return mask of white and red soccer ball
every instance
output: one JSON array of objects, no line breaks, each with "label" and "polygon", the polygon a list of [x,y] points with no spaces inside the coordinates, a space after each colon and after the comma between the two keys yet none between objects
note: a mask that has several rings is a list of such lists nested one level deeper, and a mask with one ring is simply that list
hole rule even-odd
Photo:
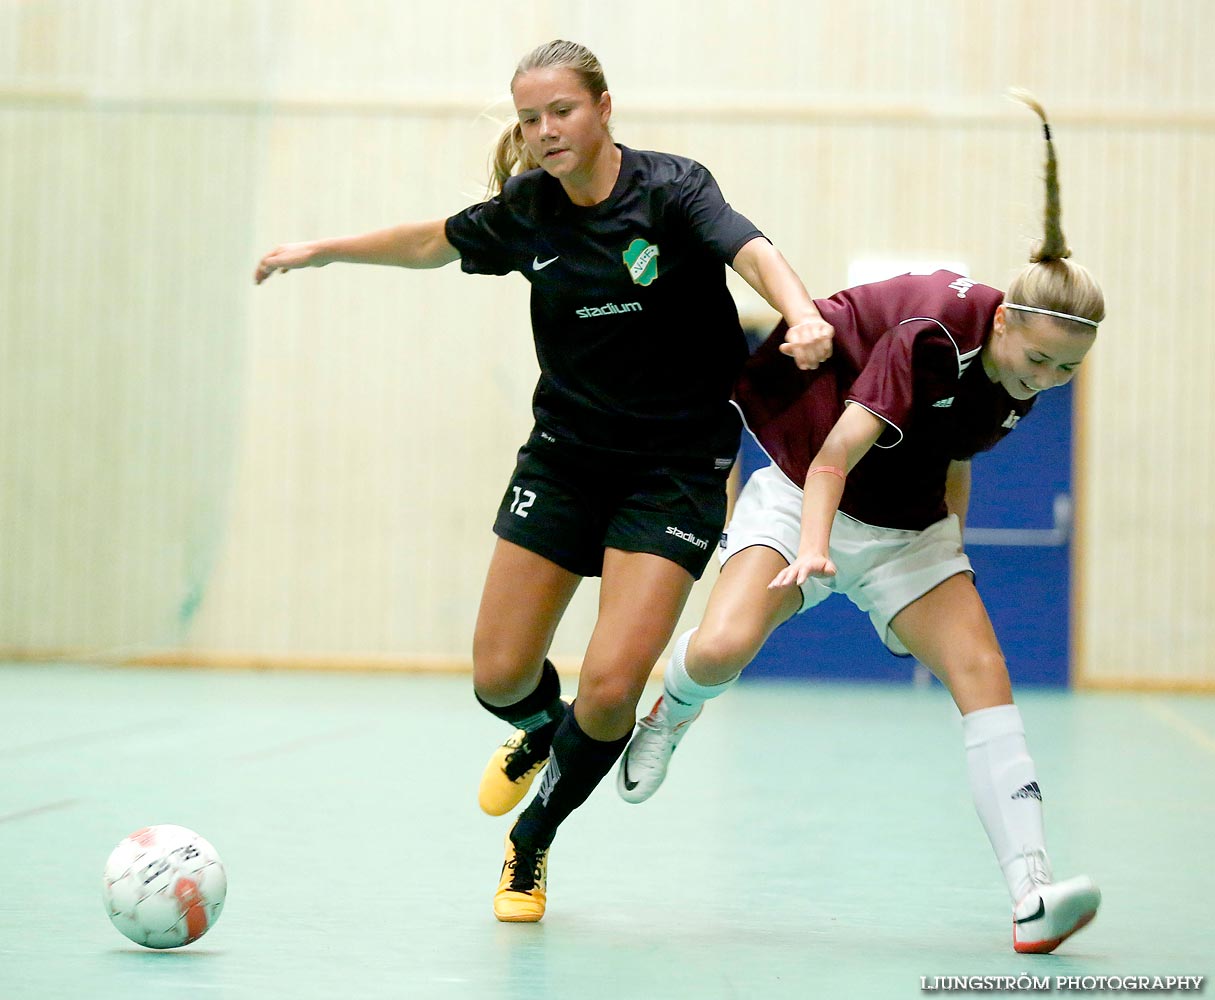
[{"label": "white and red soccer ball", "polygon": [[139,829],[120,842],[109,857],[104,870],[103,897],[110,920],[121,933],[138,944],[155,949],[174,948],[191,943],[207,932],[220,916],[228,886],[224,867],[211,843],[192,831],[176,825],[157,825]]}]

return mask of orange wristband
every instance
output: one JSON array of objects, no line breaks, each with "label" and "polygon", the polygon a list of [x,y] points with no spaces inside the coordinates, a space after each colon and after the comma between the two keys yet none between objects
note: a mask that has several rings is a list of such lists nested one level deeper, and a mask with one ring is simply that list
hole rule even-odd
[{"label": "orange wristband", "polygon": [[823,473],[830,474],[836,476],[842,480],[846,479],[846,473],[841,469],[831,466],[821,465],[810,468],[807,478],[816,474]]}]

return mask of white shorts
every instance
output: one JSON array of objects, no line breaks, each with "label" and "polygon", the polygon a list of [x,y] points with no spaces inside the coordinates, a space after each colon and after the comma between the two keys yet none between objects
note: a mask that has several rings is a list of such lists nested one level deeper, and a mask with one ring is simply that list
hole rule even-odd
[{"label": "white shorts", "polygon": [[[803,601],[800,612],[815,606],[834,593],[844,593],[859,609],[867,613],[882,642],[896,655],[910,655],[889,627],[892,617],[942,582],[958,573],[974,574],[963,548],[959,520],[952,514],[921,531],[874,527],[837,511],[833,522],[829,553],[838,570],[834,578],[810,578],[801,586]],[[721,541],[719,557],[723,564],[735,553],[755,545],[769,546],[791,563],[795,560],[800,538],[803,492],[774,464],[753,474],[740,495]]]}]

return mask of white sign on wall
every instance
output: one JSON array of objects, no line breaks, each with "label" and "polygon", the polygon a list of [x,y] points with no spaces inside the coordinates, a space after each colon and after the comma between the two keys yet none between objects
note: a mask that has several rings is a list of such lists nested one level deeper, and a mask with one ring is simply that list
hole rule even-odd
[{"label": "white sign on wall", "polygon": [[920,274],[929,274],[941,269],[952,271],[962,275],[969,275],[969,269],[966,263],[956,260],[919,258],[879,257],[867,257],[853,259],[848,265],[847,282],[848,287],[884,280],[907,273]]}]

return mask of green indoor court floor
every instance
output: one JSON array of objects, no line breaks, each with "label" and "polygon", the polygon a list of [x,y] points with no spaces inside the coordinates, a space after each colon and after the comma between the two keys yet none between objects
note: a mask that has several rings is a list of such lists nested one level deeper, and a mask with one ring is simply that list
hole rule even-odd
[{"label": "green indoor court floor", "polygon": [[[956,712],[940,688],[778,683],[745,683],[712,706],[683,743],[662,792],[641,807],[618,800],[612,775],[562,828],[550,859],[548,914],[538,925],[500,925],[490,909],[509,818],[488,818],[476,808],[476,787],[486,756],[507,732],[474,703],[466,676],[145,669],[66,665],[0,665],[0,1000],[59,998],[421,998],[888,998],[926,996],[920,977],[997,976],[1206,976],[1215,971],[1215,698],[1027,691],[1018,695],[1045,796],[1049,843],[1058,876],[1090,873],[1105,893],[1098,920],[1051,956],[1019,956],[1011,951],[1009,901],[970,801]],[[101,908],[99,875],[110,849],[132,829],[157,822],[190,826],[214,843],[228,868],[229,894],[222,918],[204,939],[178,952],[144,951],[114,931]]]}]

